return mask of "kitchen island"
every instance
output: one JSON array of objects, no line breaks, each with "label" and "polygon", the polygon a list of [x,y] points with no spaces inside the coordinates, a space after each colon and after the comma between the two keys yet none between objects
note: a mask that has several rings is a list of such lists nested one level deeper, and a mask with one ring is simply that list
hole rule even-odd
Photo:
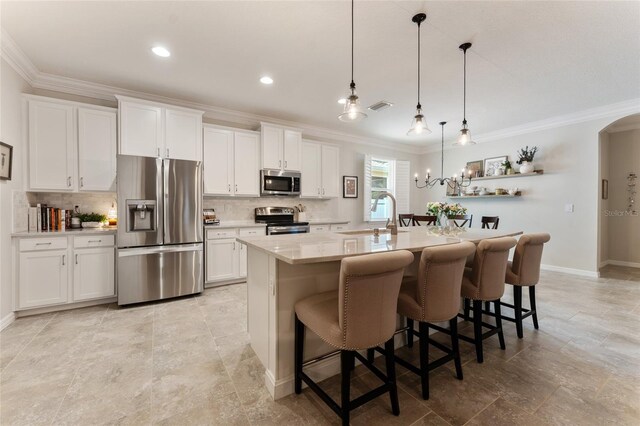
[{"label": "kitchen island", "polygon": [[[373,230],[362,230],[317,234],[304,234],[252,237],[241,237],[236,240],[248,246],[248,273],[247,277],[248,297],[248,330],[251,346],[265,367],[265,384],[275,400],[294,392],[294,306],[297,301],[318,293],[338,289],[340,262],[344,257],[398,250],[408,250],[414,253],[416,258],[411,266],[406,269],[405,275],[416,275],[420,254],[423,248],[466,241],[478,242],[483,239],[520,235],[521,231],[485,230],[450,227],[444,228],[431,226],[400,228],[396,236],[382,230],[379,236],[374,235]],[[317,381],[339,373],[339,358],[334,357],[319,362],[308,368],[307,373]],[[307,332],[305,344],[305,360],[330,352],[335,349],[322,342],[313,332]],[[396,346],[404,344],[403,337],[399,335],[396,339]]]}]

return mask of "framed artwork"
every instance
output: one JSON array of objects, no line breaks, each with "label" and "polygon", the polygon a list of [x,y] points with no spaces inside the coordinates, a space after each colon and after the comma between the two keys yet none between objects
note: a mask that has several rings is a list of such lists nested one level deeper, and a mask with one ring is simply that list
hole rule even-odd
[{"label": "framed artwork", "polygon": [[606,179],[602,179],[602,198],[603,200],[607,200],[608,198],[608,180]]},{"label": "framed artwork", "polygon": [[13,147],[0,141],[0,180],[11,180],[12,170],[12,159]]},{"label": "framed artwork", "polygon": [[498,157],[488,158],[484,160],[483,169],[484,167],[484,176],[493,176],[496,169],[500,168],[501,164],[508,159],[508,156],[502,156]]},{"label": "framed artwork", "polygon": [[471,171],[471,174],[472,178],[482,177],[483,176],[484,168],[484,164],[483,160],[477,160],[475,161],[467,162],[466,166],[467,170]]},{"label": "framed artwork", "polygon": [[358,176],[343,176],[343,198],[358,198]]}]

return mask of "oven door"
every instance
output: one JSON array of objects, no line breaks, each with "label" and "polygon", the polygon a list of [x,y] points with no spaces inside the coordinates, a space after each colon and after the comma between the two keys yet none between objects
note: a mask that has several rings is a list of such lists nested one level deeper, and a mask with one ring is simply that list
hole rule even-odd
[{"label": "oven door", "polygon": [[302,225],[284,226],[274,225],[267,227],[267,235],[277,235],[290,234],[309,233],[310,229],[309,225]]},{"label": "oven door", "polygon": [[296,196],[300,195],[300,173],[289,172],[285,172],[277,170],[265,170],[267,169],[261,171],[261,195],[273,195]]}]

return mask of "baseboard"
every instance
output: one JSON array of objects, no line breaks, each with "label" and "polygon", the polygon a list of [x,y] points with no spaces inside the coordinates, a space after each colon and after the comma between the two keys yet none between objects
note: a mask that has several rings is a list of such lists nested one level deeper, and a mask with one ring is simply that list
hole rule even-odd
[{"label": "baseboard", "polygon": [[605,264],[619,266],[623,266],[635,268],[640,268],[640,263],[638,262],[633,262],[614,260],[607,260]]},{"label": "baseboard", "polygon": [[113,303],[117,302],[117,297],[111,297],[109,298],[105,298],[73,303],[50,306],[39,308],[34,308],[22,310],[15,313],[17,318],[54,312],[69,310],[93,306]]},{"label": "baseboard", "polygon": [[542,264],[540,266],[542,270],[557,272],[575,275],[588,277],[593,278],[599,278],[599,271],[591,271],[587,270],[570,268],[556,266],[552,265]]},{"label": "baseboard", "polygon": [[8,326],[13,322],[15,321],[16,317],[15,313],[11,311],[11,313],[7,315],[3,318],[0,321],[0,331],[4,329]]},{"label": "baseboard", "polygon": [[609,262],[611,261],[608,260],[600,262],[599,267],[600,268],[601,268],[605,267],[611,263]]}]

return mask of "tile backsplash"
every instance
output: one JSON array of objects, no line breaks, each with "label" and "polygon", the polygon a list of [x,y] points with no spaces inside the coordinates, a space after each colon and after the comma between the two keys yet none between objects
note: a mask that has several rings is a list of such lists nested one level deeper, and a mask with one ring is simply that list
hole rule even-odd
[{"label": "tile backsplash", "polygon": [[67,209],[73,209],[77,204],[81,213],[90,213],[92,212],[106,214],[111,207],[113,203],[117,202],[115,193],[56,193],[34,192],[28,192],[27,197],[30,206],[34,206],[38,203],[45,204],[52,207]]},{"label": "tile backsplash", "polygon": [[234,199],[226,198],[204,197],[203,204],[203,208],[214,208],[217,216],[220,220],[254,220],[254,208],[267,206],[292,207],[301,204],[307,208],[307,216],[308,220],[319,219],[341,219],[338,204],[338,199],[317,200],[311,199],[303,199],[291,197],[270,197],[240,198]]}]

